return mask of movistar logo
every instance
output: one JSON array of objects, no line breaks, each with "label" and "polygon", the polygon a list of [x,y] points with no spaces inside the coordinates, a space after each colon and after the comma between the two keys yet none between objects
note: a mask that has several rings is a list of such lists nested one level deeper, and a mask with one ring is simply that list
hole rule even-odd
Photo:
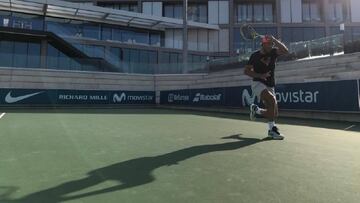
[{"label": "movistar logo", "polygon": [[242,93],[242,102],[243,106],[247,106],[252,104],[255,103],[256,100],[258,104],[259,102],[260,104],[260,98],[255,95],[251,94],[251,96],[247,89],[244,89]]},{"label": "movistar logo", "polygon": [[18,102],[34,96],[40,94],[44,92],[44,91],[34,93],[30,94],[28,94],[20,96],[14,97],[11,95],[12,91],[11,91],[6,95],[5,100],[5,102],[10,104]]},{"label": "movistar logo", "polygon": [[154,96],[150,95],[128,95],[124,92],[120,94],[120,97],[118,94],[114,94],[113,98],[113,102],[115,103],[119,103],[127,101],[152,101],[154,98]]},{"label": "movistar logo", "polygon": [[113,101],[114,103],[126,101],[126,94],[125,93],[121,93],[120,97],[118,94],[114,94],[113,99]]},{"label": "movistar logo", "polygon": [[320,92],[318,91],[313,91],[315,92],[309,91],[298,90],[298,91],[281,92],[277,92],[276,95],[277,101],[280,103],[317,103],[318,101],[318,96]]}]

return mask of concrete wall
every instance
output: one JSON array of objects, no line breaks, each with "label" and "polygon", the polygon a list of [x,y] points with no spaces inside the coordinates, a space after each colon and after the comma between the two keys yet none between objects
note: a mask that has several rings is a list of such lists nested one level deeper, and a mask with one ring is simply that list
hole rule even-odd
[{"label": "concrete wall", "polygon": [[[242,86],[250,85],[250,78],[243,74],[243,69],[237,69],[215,72],[208,74],[168,75],[141,75],[113,73],[89,72],[83,72],[51,70],[8,68],[0,68],[0,88],[7,88],[36,89],[61,89],[84,90],[110,90],[145,91],[156,91],[158,103],[160,99],[160,91],[165,90],[187,89],[221,87]],[[276,71],[277,84],[296,83],[301,83],[321,81],[351,80],[360,78],[360,53],[353,53],[355,54],[342,55],[318,59],[301,61],[283,62],[278,64]]]},{"label": "concrete wall", "polygon": [[[112,73],[69,71],[14,68],[0,68],[0,88],[7,88],[51,89],[67,89],[90,90],[122,90],[155,91],[169,90],[203,88],[239,86],[249,85],[251,83],[250,78],[243,74],[243,69],[235,69],[210,73],[211,74],[151,75],[141,75]],[[342,55],[318,59],[300,61],[284,62],[278,64],[276,71],[276,75],[277,83],[281,84],[292,83],[299,83],[321,81],[348,80],[360,78],[360,53],[353,53],[355,54]]]},{"label": "concrete wall", "polygon": [[154,91],[154,76],[150,75],[133,75],[112,73],[90,72],[81,72],[52,70],[5,68],[0,68],[0,88],[41,89],[58,89],[91,90],[117,90],[140,91]]},{"label": "concrete wall", "polygon": [[[360,53],[355,53],[353,54],[341,55],[330,57],[300,61],[282,62],[278,63],[275,74],[276,78],[278,84],[296,83],[300,83],[322,81],[330,81],[343,80],[360,79]],[[250,85],[251,81],[249,77],[243,74],[243,69],[232,69],[227,71],[214,72],[209,74],[189,76],[184,75],[166,76],[155,76],[155,82],[156,90],[167,90],[186,89],[201,88],[222,87],[239,86]]]}]

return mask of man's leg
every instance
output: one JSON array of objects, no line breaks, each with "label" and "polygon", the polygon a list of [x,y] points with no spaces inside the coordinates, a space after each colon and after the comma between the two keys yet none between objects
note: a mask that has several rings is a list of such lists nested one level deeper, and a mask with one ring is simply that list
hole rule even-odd
[{"label": "man's leg", "polygon": [[261,94],[261,98],[263,102],[265,105],[266,109],[260,109],[261,115],[268,119],[269,130],[268,135],[272,137],[274,139],[282,139],[285,137],[281,136],[281,135],[278,129],[275,124],[275,119],[277,118],[278,114],[278,110],[276,98],[274,94],[270,91],[266,89],[267,90],[263,90]]},{"label": "man's leg", "polygon": [[266,118],[271,121],[274,121],[275,115],[275,105],[276,101],[273,95],[266,89],[265,89],[261,92],[260,97],[263,102],[265,106],[265,109],[258,108],[256,112],[258,114],[260,114]]}]

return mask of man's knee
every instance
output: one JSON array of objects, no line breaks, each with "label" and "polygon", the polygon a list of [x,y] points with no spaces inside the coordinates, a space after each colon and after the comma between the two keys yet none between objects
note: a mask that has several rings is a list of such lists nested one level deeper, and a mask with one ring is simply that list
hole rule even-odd
[{"label": "man's knee", "polygon": [[271,108],[274,108],[276,104],[276,100],[274,96],[269,92],[266,90],[264,90],[261,95],[262,95],[262,99],[267,106]]}]

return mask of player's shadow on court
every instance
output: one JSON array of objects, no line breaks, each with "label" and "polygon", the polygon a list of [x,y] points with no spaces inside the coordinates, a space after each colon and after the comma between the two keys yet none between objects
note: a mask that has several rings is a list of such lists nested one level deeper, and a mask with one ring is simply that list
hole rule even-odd
[{"label": "player's shadow on court", "polygon": [[[157,156],[149,157],[143,157],[129,160],[93,170],[88,173],[86,178],[70,181],[54,187],[31,194],[20,199],[10,201],[8,202],[13,202],[40,203],[38,202],[54,203],[102,194],[126,189],[150,183],[156,180],[152,173],[154,170],[161,167],[174,165],[179,163],[184,160],[204,154],[213,152],[235,150],[262,142],[268,140],[266,139],[244,138],[239,135],[232,135],[221,139],[235,139],[238,141],[229,142],[218,144],[200,145],[182,149],[180,150]],[[90,192],[80,193],[80,191],[102,183],[109,180],[118,181],[118,185]],[[78,192],[78,194],[70,194]]]}]

